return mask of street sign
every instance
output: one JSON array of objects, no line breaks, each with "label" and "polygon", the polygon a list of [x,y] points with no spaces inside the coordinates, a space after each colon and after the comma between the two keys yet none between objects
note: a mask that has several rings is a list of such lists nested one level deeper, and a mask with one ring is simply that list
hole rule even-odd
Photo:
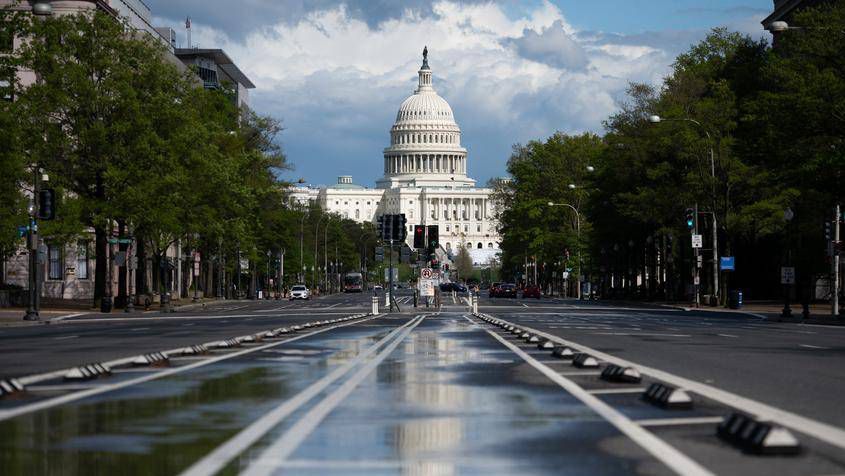
[{"label": "street sign", "polygon": [[421,270],[421,274],[420,274],[422,279],[431,279],[433,276],[433,270],[430,268],[422,268]]},{"label": "street sign", "polygon": [[435,294],[435,281],[432,279],[420,279],[419,286],[420,296],[425,297],[433,297]]},{"label": "street sign", "polygon": [[702,235],[698,234],[693,234],[692,236],[691,234],[692,240],[692,248],[697,249],[703,248],[703,239]]},{"label": "street sign", "polygon": [[115,266],[122,267],[126,262],[126,252],[122,251],[118,251],[114,256],[114,260]]},{"label": "street sign", "polygon": [[570,272],[569,271],[565,271],[563,272],[562,273],[562,278],[565,279],[569,279]]},{"label": "street sign", "polygon": [[[399,269],[397,268],[393,268],[393,281],[395,282],[399,280]],[[384,277],[385,281],[389,281],[390,279],[390,268],[385,268],[384,271]]]},{"label": "street sign", "polygon": [[795,283],[795,267],[781,267],[781,284],[786,285],[790,285]]},{"label": "street sign", "polygon": [[723,271],[735,271],[735,257],[732,256],[728,257],[720,257],[720,269]]}]

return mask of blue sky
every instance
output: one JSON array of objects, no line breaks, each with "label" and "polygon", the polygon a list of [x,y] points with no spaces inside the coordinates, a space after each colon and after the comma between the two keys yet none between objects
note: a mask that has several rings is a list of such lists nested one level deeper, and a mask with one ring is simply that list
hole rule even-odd
[{"label": "blue sky", "polygon": [[356,183],[371,186],[382,173],[382,152],[399,103],[414,91],[422,46],[428,45],[436,90],[450,103],[463,133],[462,144],[469,149],[469,173],[481,183],[503,174],[512,145],[559,132],[601,131],[601,121],[615,110],[629,82],[660,83],[676,55],[704,37],[711,28],[722,26],[756,36],[766,36],[758,22],[772,10],[772,0],[534,0],[530,1],[370,0],[251,0],[245,4],[220,0],[148,0],[157,24],[174,27],[184,43],[184,17],[192,16],[194,46],[223,48],[258,87],[250,93],[255,110],[279,118],[286,128],[279,139],[294,169],[283,176],[290,180],[301,178],[312,184],[333,183],[338,175],[352,175]]}]

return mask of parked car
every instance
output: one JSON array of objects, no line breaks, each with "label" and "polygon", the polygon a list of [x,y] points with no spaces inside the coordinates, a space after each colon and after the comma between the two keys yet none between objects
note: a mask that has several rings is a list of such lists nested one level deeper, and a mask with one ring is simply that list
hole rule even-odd
[{"label": "parked car", "polygon": [[529,285],[524,288],[522,292],[522,298],[524,299],[529,298],[533,298],[540,299],[542,293],[540,287],[536,285]]},{"label": "parked car", "polygon": [[489,297],[491,298],[498,297],[499,289],[501,283],[497,282],[495,282],[490,285],[489,292]]},{"label": "parked car", "polygon": [[295,285],[291,288],[290,297],[291,302],[296,299],[310,300],[311,294],[310,290],[303,284]]},{"label": "parked car", "polygon": [[501,284],[498,289],[497,297],[514,298],[518,297],[517,296],[517,289],[515,284]]},{"label": "parked car", "polygon": [[466,293],[468,288],[464,285],[460,283],[452,283],[452,290],[453,290],[459,293]]},{"label": "parked car", "polygon": [[383,290],[383,286],[378,284],[375,284],[372,289],[376,291],[380,291]]}]

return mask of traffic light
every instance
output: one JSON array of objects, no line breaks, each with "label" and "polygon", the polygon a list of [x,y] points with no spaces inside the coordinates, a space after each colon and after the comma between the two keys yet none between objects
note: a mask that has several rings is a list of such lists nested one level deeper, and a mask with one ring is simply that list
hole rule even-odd
[{"label": "traffic light", "polygon": [[694,209],[688,207],[685,211],[685,217],[686,225],[689,230],[693,230],[695,226],[695,213]]},{"label": "traffic light", "polygon": [[407,236],[407,220],[404,214],[400,214],[396,215],[392,215],[391,230],[391,238],[395,241],[400,242],[405,240]]},{"label": "traffic light", "polygon": [[379,239],[384,239],[385,233],[385,216],[382,215],[377,217],[377,235]]},{"label": "traffic light", "polygon": [[384,231],[383,238],[386,242],[392,240],[393,226],[395,216],[390,214],[384,216]]},{"label": "traffic light", "polygon": [[824,224],[825,232],[825,240],[829,242],[832,238],[832,225],[830,221],[826,221]]},{"label": "traffic light", "polygon": [[429,225],[427,231],[427,250],[429,254],[433,254],[439,246],[439,225]]},{"label": "traffic light", "polygon": [[55,193],[53,189],[48,188],[39,190],[38,218],[42,220],[54,220],[56,212]]},{"label": "traffic light", "polygon": [[425,225],[415,225],[414,230],[413,247],[416,249],[423,249],[426,247],[425,232]]}]

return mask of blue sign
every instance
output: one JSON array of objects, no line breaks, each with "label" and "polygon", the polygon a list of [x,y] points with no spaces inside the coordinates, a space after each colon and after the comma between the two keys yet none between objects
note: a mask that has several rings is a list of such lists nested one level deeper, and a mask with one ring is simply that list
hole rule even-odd
[{"label": "blue sign", "polygon": [[20,238],[25,237],[28,231],[28,227],[24,225],[20,225],[17,229],[18,233],[18,237]]},{"label": "blue sign", "polygon": [[720,257],[720,269],[723,271],[735,271],[735,257],[732,256],[728,257]]}]

